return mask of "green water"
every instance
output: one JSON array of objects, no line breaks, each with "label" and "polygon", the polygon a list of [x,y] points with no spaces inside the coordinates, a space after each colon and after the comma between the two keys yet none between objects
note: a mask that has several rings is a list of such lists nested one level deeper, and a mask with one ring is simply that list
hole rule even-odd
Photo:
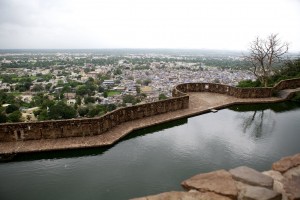
[{"label": "green water", "polygon": [[133,198],[173,190],[182,190],[180,182],[196,174],[223,168],[228,169],[243,165],[249,166],[259,170],[269,170],[272,164],[283,156],[290,155],[300,152],[300,104],[288,102],[276,104],[241,106],[237,106],[211,113],[176,121],[158,126],[136,131],[117,144],[109,148],[102,148],[20,155],[14,161],[6,163],[0,163],[0,200],[7,200],[65,200],[69,199],[76,200],[88,199],[113,200]]}]

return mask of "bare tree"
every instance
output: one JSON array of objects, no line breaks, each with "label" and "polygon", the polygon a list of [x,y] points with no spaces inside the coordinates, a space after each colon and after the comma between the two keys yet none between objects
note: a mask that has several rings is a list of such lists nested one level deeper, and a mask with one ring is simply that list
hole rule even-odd
[{"label": "bare tree", "polygon": [[252,42],[250,44],[249,51],[249,55],[245,56],[245,60],[249,61],[253,68],[253,70],[252,70],[254,74],[261,83],[266,87],[267,87],[270,76],[274,73],[274,64],[280,62],[283,55],[288,52],[288,48],[289,46],[287,42],[282,43],[278,37],[278,34],[271,34],[271,35],[266,38],[268,39],[262,39],[258,37]]}]

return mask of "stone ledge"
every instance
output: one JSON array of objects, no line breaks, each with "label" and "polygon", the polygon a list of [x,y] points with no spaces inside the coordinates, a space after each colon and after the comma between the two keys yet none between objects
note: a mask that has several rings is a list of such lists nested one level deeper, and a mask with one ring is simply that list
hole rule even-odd
[{"label": "stone ledge", "polygon": [[300,165],[300,153],[292,156],[290,156],[284,157],[278,161],[274,163],[273,162],[272,168],[273,170],[278,171],[282,173],[283,173],[290,169],[299,165]]},{"label": "stone ledge", "polygon": [[265,187],[270,189],[273,188],[273,179],[269,176],[263,174],[255,170],[245,166],[241,166],[234,169],[229,170],[229,174],[230,172],[234,180],[236,180],[244,183],[247,184],[255,186]]}]

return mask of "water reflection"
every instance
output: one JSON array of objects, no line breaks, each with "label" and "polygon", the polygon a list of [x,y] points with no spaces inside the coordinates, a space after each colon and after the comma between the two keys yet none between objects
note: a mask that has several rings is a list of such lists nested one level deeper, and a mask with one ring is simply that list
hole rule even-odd
[{"label": "water reflection", "polygon": [[276,117],[275,113],[281,113],[285,112],[299,108],[299,103],[295,102],[290,102],[288,101],[286,102],[270,104],[257,104],[245,105],[233,106],[228,109],[241,113],[235,118],[239,121],[240,126],[245,134],[247,134],[254,139],[258,139],[262,137],[267,134],[271,134],[274,130],[276,126]]},{"label": "water reflection", "polygon": [[276,120],[274,114],[274,112],[270,110],[259,110],[257,111],[249,112],[237,115],[237,118],[241,120],[241,127],[243,131],[243,133],[249,133],[252,138],[257,139],[262,138],[263,134],[267,134],[272,133],[274,129],[276,124]]}]

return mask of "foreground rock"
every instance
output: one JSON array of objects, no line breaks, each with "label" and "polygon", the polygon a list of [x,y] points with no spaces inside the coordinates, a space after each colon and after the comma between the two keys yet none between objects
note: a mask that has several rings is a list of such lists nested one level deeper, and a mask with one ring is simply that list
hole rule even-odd
[{"label": "foreground rock", "polygon": [[299,165],[300,165],[300,153],[292,156],[285,157],[274,163],[273,162],[272,168],[273,170],[278,171],[282,173],[283,173],[290,169]]},{"label": "foreground rock", "polygon": [[300,200],[300,153],[293,156],[286,157],[277,162],[272,165],[273,170],[266,171],[261,173],[248,167],[242,166],[228,171],[222,170],[196,175],[182,182],[181,184],[184,188],[189,190],[189,192],[168,192],[136,199],[134,200],[212,200],[227,200],[231,199],[244,200]]},{"label": "foreground rock", "polygon": [[279,193],[269,189],[261,187],[251,186],[247,185],[249,186],[246,186],[244,190],[243,190],[239,196],[239,199],[244,200],[280,200],[282,199],[282,195]]},{"label": "foreground rock", "polygon": [[284,181],[284,188],[289,200],[300,200],[300,176],[293,176],[293,177]]},{"label": "foreground rock", "polygon": [[133,199],[131,200],[230,200],[230,198],[223,196],[210,192],[180,192],[172,191],[174,192],[169,192],[163,193],[156,195],[149,196]]},{"label": "foreground rock", "polygon": [[236,198],[238,193],[237,188],[233,179],[230,173],[224,170],[220,170],[212,172],[201,174],[192,177],[186,180],[181,183],[183,187],[190,190],[191,189],[195,189],[202,192],[211,192],[232,198]]},{"label": "foreground rock", "polygon": [[284,173],[283,174],[284,177],[288,179],[292,178],[294,176],[300,176],[300,164],[299,166],[292,168],[291,168]]},{"label": "foreground rock", "polygon": [[245,183],[250,185],[257,186],[265,187],[271,189],[273,188],[273,180],[272,178],[257,171],[251,168],[245,166],[241,166],[234,169],[229,170],[230,173],[235,180]]},{"label": "foreground rock", "polygon": [[268,170],[270,171],[266,171],[262,173],[269,176],[274,180],[273,185],[273,189],[274,191],[282,194],[282,200],[287,200],[287,196],[285,191],[284,188],[283,183],[285,180],[285,178],[280,172],[272,170]]}]

